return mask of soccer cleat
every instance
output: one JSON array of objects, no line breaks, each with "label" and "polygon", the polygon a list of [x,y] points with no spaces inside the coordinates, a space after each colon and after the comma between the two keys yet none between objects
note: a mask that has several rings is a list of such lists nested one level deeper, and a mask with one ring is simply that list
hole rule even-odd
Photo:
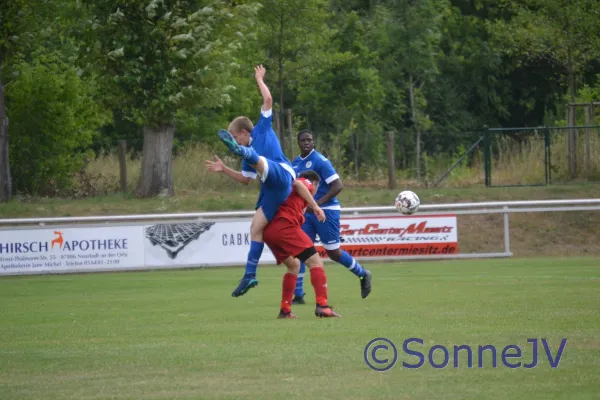
[{"label": "soccer cleat", "polygon": [[238,287],[237,285],[236,289],[232,292],[232,297],[238,297],[243,295],[248,292],[248,290],[258,285],[258,281],[255,277],[245,276],[240,280]]},{"label": "soccer cleat", "polygon": [[280,310],[280,312],[277,318],[278,319],[295,319],[296,317],[295,315],[290,312],[287,313],[282,310]]},{"label": "soccer cleat", "polygon": [[333,309],[333,308],[327,305],[328,306],[321,306],[317,304],[315,311],[315,315],[320,318],[326,317],[341,317],[341,315],[336,313]]},{"label": "soccer cleat", "polygon": [[218,131],[218,135],[222,142],[228,147],[230,151],[239,156],[243,156],[245,154],[244,153],[241,147],[235,140],[231,134],[231,133],[226,130],[221,129]]},{"label": "soccer cleat", "polygon": [[365,270],[365,276],[360,278],[361,291],[361,295],[363,299],[367,297],[370,294],[371,290],[371,273],[369,270]]},{"label": "soccer cleat", "polygon": [[292,299],[292,304],[306,304],[305,299],[304,301],[304,296],[294,296],[293,301]]}]

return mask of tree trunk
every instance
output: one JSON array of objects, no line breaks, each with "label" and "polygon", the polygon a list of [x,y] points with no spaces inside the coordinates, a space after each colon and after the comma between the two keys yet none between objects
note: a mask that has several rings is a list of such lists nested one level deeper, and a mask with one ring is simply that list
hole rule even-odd
[{"label": "tree trunk", "polygon": [[414,84],[412,76],[409,76],[409,95],[412,118],[413,123],[416,133],[416,167],[417,179],[420,180],[421,178],[421,159],[421,138],[420,131],[416,117],[415,101],[414,96]]},{"label": "tree trunk", "polygon": [[5,111],[4,90],[4,86],[0,80],[0,201],[3,202],[9,201],[12,197],[12,182],[10,169],[9,154],[8,118]]},{"label": "tree trunk", "polygon": [[[577,150],[576,131],[572,128],[576,123],[576,110],[575,106],[569,106],[570,116],[568,123],[569,128],[568,133],[568,163],[571,179],[575,179],[577,176]],[[571,105],[575,103],[576,89],[576,81],[573,57],[570,45],[567,49],[568,55],[567,65],[568,85],[568,91]]]},{"label": "tree trunk", "polygon": [[287,111],[287,121],[289,133],[288,139],[289,141],[288,145],[289,149],[289,159],[293,161],[294,155],[294,150],[293,146],[294,140],[294,134],[293,125],[292,110],[288,108]]},{"label": "tree trunk", "polygon": [[285,148],[285,130],[284,125],[285,127],[284,118],[284,104],[283,81],[283,70],[282,72],[283,66],[280,61],[279,72],[278,83],[279,95],[280,99],[279,100],[279,111],[280,119],[281,123],[279,135],[280,137],[280,141],[282,148]]},{"label": "tree trunk", "polygon": [[360,181],[359,170],[359,158],[358,160],[359,152],[359,134],[355,132],[353,135],[355,140],[354,153],[354,163],[356,179]]},{"label": "tree trunk", "polygon": [[175,126],[166,124],[155,127],[144,127],[144,135],[142,161],[140,176],[136,191],[137,197],[151,197],[161,194],[171,196],[174,194],[172,178],[172,151]]},{"label": "tree trunk", "polygon": [[282,148],[285,148],[285,133],[284,112],[283,73],[283,55],[284,27],[284,19],[283,12],[280,16],[280,28],[279,32],[278,53],[278,85],[280,102],[279,107],[279,120],[281,123],[279,131],[280,141]]}]

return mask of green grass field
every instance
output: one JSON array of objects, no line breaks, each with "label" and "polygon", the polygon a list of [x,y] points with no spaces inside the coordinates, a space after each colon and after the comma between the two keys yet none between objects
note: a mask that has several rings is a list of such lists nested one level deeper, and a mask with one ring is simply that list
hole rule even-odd
[{"label": "green grass field", "polygon": [[[358,280],[339,265],[327,264],[331,302],[344,318],[315,319],[312,287],[306,286],[310,305],[294,306],[297,320],[277,320],[283,268],[266,267],[259,271],[260,285],[238,300],[229,296],[242,271],[236,268],[0,278],[0,399],[460,399],[597,399],[600,395],[600,265],[598,258],[559,258],[416,262],[369,265],[373,272],[373,293],[365,300],[360,298]],[[531,363],[533,350],[528,338],[547,339],[554,356],[563,337],[568,339],[558,368],[551,368],[540,342],[538,367],[509,369],[502,362],[502,348],[513,343],[523,348],[522,363]],[[382,336],[394,341],[400,353],[397,364],[387,372],[375,372],[366,365],[363,354],[368,341]],[[402,352],[402,342],[410,337],[422,338],[426,344],[410,346],[425,353],[437,343],[450,349],[450,363],[445,369],[434,369],[427,360],[420,369],[403,368],[402,362],[416,364],[418,359]],[[490,344],[498,348],[497,368],[493,368],[490,354],[483,361],[483,368],[478,368],[477,346]],[[453,346],[466,344],[474,349],[473,368],[468,368],[466,354],[459,358],[459,367],[454,369]],[[441,362],[443,353],[437,350],[435,360]],[[385,358],[383,350],[376,355]]]}]

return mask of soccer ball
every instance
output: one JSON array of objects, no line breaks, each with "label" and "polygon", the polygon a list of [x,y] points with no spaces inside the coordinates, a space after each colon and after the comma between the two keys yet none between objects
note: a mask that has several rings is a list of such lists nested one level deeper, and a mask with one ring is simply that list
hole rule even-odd
[{"label": "soccer ball", "polygon": [[395,201],[395,205],[397,210],[403,214],[407,215],[414,214],[418,209],[420,205],[420,200],[418,196],[414,192],[410,191],[401,191],[398,195]]}]

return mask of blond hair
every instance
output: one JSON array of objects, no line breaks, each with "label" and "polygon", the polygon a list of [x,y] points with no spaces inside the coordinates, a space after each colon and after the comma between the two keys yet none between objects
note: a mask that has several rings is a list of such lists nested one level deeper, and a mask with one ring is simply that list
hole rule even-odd
[{"label": "blond hair", "polygon": [[230,123],[228,128],[229,132],[235,132],[237,133],[243,131],[241,130],[245,130],[249,133],[251,133],[254,127],[253,124],[249,118],[242,116],[236,118]]}]

